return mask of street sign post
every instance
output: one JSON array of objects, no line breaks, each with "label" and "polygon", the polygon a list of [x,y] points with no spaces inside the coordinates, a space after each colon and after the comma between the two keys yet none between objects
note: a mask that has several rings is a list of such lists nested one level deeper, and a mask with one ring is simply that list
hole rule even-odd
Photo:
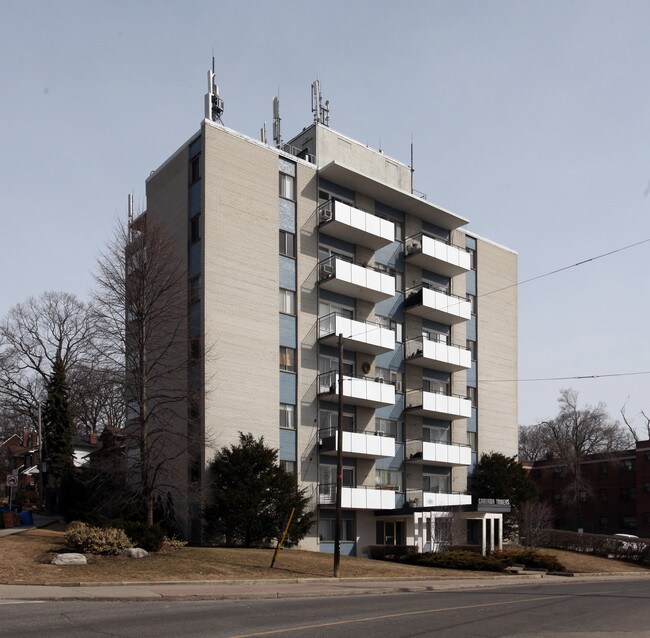
[{"label": "street sign post", "polygon": [[13,493],[14,487],[18,487],[18,476],[14,474],[8,474],[6,477],[6,485],[10,488],[9,505],[9,512],[13,511],[12,510]]}]

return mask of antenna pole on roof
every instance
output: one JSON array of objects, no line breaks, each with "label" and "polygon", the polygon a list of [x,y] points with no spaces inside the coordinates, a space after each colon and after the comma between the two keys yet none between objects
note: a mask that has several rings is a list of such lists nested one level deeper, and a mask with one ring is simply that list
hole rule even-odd
[{"label": "antenna pole on roof", "polygon": [[319,79],[311,84],[311,95],[312,111],[314,114],[314,122],[322,124],[329,127],[330,107],[330,103],[328,99],[323,106]]},{"label": "antenna pole on roof", "polygon": [[279,109],[279,95],[273,98],[273,139],[277,148],[282,148],[281,129],[281,121]]},{"label": "antenna pole on roof", "polygon": [[213,55],[212,60],[212,69],[208,71],[208,92],[205,97],[205,118],[211,121],[223,124],[221,117],[224,111],[224,102],[219,95],[219,88],[215,81],[215,59]]}]

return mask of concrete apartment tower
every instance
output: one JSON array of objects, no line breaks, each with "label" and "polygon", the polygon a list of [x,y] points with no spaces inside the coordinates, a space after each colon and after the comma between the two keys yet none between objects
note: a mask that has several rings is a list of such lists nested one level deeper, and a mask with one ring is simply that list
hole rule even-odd
[{"label": "concrete apartment tower", "polygon": [[237,442],[239,432],[251,433],[279,451],[280,462],[311,495],[318,521],[300,547],[331,553],[334,539],[338,396],[338,335],[343,334],[343,506],[342,553],[361,555],[373,544],[415,544],[426,550],[446,541],[497,544],[500,534],[498,507],[476,507],[466,493],[468,472],[481,453],[495,451],[514,456],[517,449],[517,351],[517,254],[464,230],[467,220],[413,193],[411,167],[329,128],[328,106],[321,106],[318,83],[314,83],[314,122],[286,144],[280,141],[278,117],[274,146],[238,133],[219,123],[223,106],[211,76],[205,118],[198,132],[151,174],[146,183],[147,217],[161,221],[172,231],[187,266],[188,334],[193,351],[209,350],[199,369],[187,370],[188,383],[202,389],[179,418],[178,431],[197,431],[203,444],[190,449],[178,459],[176,515],[193,541],[201,538],[201,508],[207,485],[206,470],[217,448]]}]

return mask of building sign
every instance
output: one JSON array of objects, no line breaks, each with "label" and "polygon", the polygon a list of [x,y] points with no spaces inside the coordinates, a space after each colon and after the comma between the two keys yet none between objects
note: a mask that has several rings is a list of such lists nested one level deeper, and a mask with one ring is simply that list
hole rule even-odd
[{"label": "building sign", "polygon": [[481,498],[477,498],[477,511],[506,513],[511,511],[510,499]]}]

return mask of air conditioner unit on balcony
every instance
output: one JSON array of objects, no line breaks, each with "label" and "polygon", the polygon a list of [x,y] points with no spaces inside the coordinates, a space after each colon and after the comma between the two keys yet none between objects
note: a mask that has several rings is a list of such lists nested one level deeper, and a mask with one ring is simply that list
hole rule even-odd
[{"label": "air conditioner unit on balcony", "polygon": [[411,242],[407,244],[406,249],[406,253],[409,254],[415,253],[421,249],[421,246],[419,242]]},{"label": "air conditioner unit on balcony", "polygon": [[332,218],[332,213],[331,209],[326,208],[319,211],[319,223],[324,223],[331,220]]},{"label": "air conditioner unit on balcony", "polygon": [[333,275],[334,273],[334,266],[331,264],[322,264],[320,267],[319,274],[321,279],[327,278]]},{"label": "air conditioner unit on balcony", "polygon": [[400,492],[401,490],[400,491],[400,486],[398,485],[394,485],[394,491],[396,492]]}]

